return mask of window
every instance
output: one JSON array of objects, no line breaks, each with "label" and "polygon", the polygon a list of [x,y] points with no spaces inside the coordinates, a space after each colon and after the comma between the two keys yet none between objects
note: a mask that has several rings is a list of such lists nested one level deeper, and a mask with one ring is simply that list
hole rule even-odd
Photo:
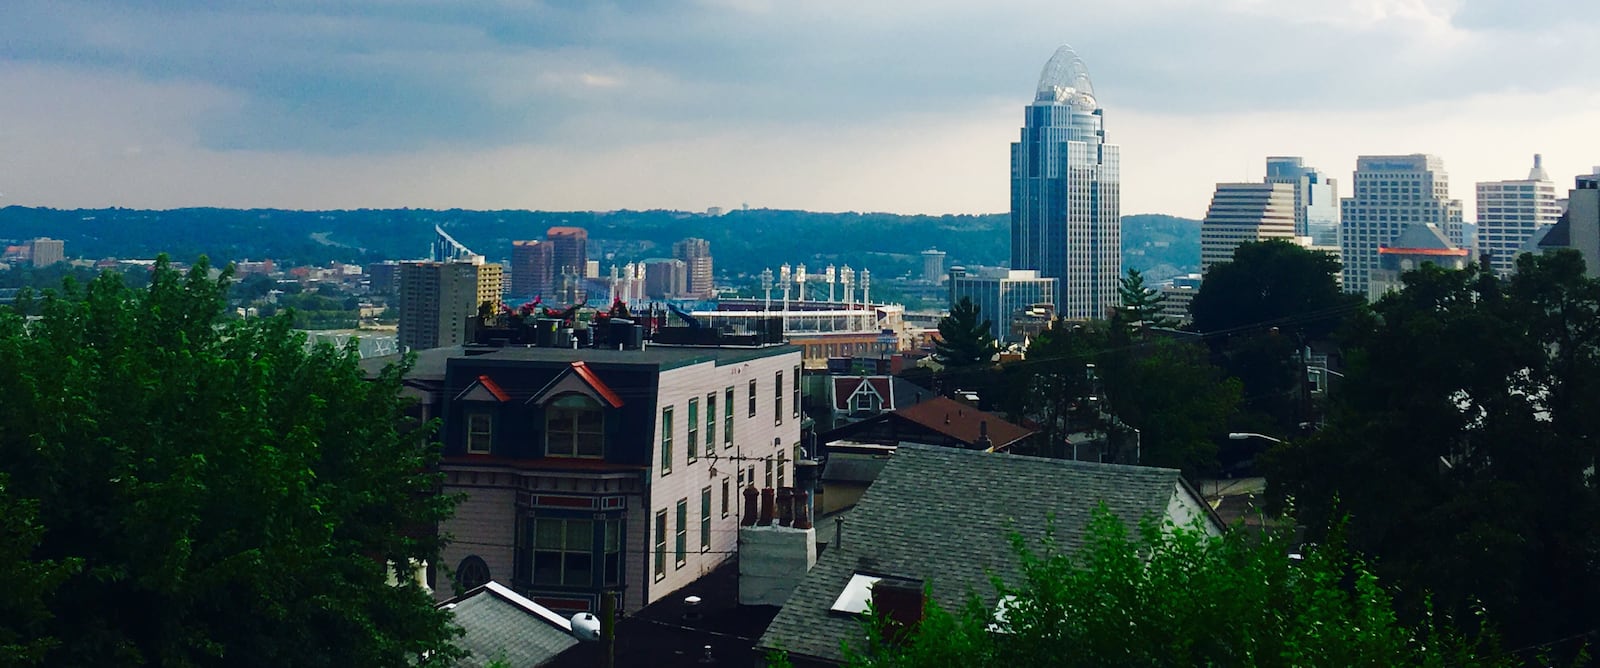
[{"label": "window", "polygon": [[706,395],[705,446],[708,457],[713,455],[717,443],[716,428],[717,397],[715,392]]},{"label": "window", "polygon": [[606,585],[617,585],[623,580],[621,570],[623,561],[621,557],[622,536],[623,532],[621,519],[611,519],[605,521],[604,552],[604,581]]},{"label": "window", "polygon": [[785,453],[779,452],[777,464],[777,487],[781,488],[785,487],[785,463],[786,465]]},{"label": "window", "polygon": [[855,400],[855,409],[858,411],[871,411],[875,395],[865,391],[856,393]]},{"label": "window", "polygon": [[535,519],[535,542],[534,549],[533,582],[538,585],[591,586],[593,582],[592,556],[594,539],[592,520]]},{"label": "window", "polygon": [[783,421],[783,410],[782,406],[784,390],[783,375],[783,371],[778,371],[775,375],[774,411],[775,425],[781,425]]},{"label": "window", "polygon": [[667,536],[667,510],[661,510],[656,514],[655,523],[654,580],[659,581],[665,577],[666,550]]},{"label": "window", "polygon": [[708,552],[711,546],[712,494],[712,488],[708,486],[702,489],[701,502],[700,533],[700,552]]},{"label": "window", "polygon": [[492,434],[492,416],[487,413],[470,413],[467,419],[467,453],[472,454],[487,454],[491,452]]},{"label": "window", "polygon": [[600,458],[604,456],[603,422],[601,408],[598,402],[582,394],[566,394],[550,403],[546,410],[546,456],[562,456]]},{"label": "window", "polygon": [[687,522],[687,497],[678,501],[676,507],[675,567],[681,569],[686,563],[687,535],[688,531]]},{"label": "window", "polygon": [[731,448],[733,444],[734,405],[735,395],[735,391],[734,387],[730,386],[725,389],[725,400],[726,412],[724,418],[724,448]]},{"label": "window", "polygon": [[687,447],[687,460],[691,463],[697,461],[699,454],[699,435],[700,431],[699,418],[699,398],[690,398],[688,402],[687,431],[688,438]]},{"label": "window", "polygon": [[764,486],[769,488],[773,486],[773,462],[770,456],[764,459],[765,471],[764,481],[765,485]]},{"label": "window", "polygon": [[662,409],[661,428],[661,474],[666,475],[670,473],[672,468],[673,426],[673,407],[667,407]]},{"label": "window", "polygon": [[469,555],[460,562],[456,570],[455,579],[463,589],[468,590],[484,585],[491,580],[490,572],[486,563],[483,559],[475,555]]},{"label": "window", "polygon": [[791,399],[792,407],[792,416],[798,419],[801,415],[801,367],[797,365],[792,368],[792,395]]},{"label": "window", "polygon": [[729,481],[725,476],[721,482],[722,490],[721,517],[726,519],[729,515],[730,509],[730,494]]},{"label": "window", "polygon": [[748,386],[748,417],[755,417],[757,412],[757,380],[750,380]]}]

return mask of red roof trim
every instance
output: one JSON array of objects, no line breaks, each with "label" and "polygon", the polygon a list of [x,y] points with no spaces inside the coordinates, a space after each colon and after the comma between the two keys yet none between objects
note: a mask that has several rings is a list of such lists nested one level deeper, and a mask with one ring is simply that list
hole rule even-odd
[{"label": "red roof trim", "polygon": [[480,375],[477,380],[486,389],[497,399],[502,402],[507,402],[510,398],[508,394],[501,388],[487,375]]},{"label": "red roof trim", "polygon": [[573,361],[571,366],[575,373],[588,384],[609,403],[612,408],[619,408],[623,406],[623,402],[619,395],[606,384],[582,361]]}]

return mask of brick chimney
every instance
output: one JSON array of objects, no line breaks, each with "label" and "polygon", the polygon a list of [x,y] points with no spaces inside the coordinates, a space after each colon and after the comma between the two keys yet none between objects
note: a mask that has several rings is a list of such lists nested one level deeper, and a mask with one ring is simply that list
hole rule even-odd
[{"label": "brick chimney", "polygon": [[[760,517],[753,522],[747,521],[740,529],[738,545],[739,601],[741,605],[783,605],[809,570],[817,561],[816,534],[810,523],[806,491],[786,487],[778,490],[767,488],[760,492]],[[748,507],[754,507],[757,493],[753,486],[745,491]],[[780,513],[779,522],[774,522],[774,509]]]},{"label": "brick chimney", "polygon": [[885,620],[887,627],[884,631],[888,640],[897,643],[916,630],[922,618],[924,603],[924,582],[920,579],[884,577],[872,585],[871,599],[873,606]]},{"label": "brick chimney", "polygon": [[992,450],[993,444],[988,434],[988,427],[987,420],[982,420],[979,425],[980,429],[980,433],[979,437],[974,445],[975,449],[982,450]]}]

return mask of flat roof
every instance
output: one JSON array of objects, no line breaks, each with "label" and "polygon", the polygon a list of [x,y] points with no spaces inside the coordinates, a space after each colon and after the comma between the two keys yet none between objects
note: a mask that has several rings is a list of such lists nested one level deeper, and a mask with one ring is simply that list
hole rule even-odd
[{"label": "flat roof", "polygon": [[[407,378],[443,378],[449,359],[491,360],[499,363],[562,364],[578,361],[595,364],[620,365],[639,365],[670,369],[708,362],[724,365],[788,354],[800,354],[802,349],[795,345],[753,347],[724,347],[649,345],[641,350],[618,350],[606,348],[570,348],[513,346],[499,347],[458,346],[417,351],[416,363]],[[399,354],[362,360],[361,365],[370,373],[375,373],[388,364],[400,361]]]}]

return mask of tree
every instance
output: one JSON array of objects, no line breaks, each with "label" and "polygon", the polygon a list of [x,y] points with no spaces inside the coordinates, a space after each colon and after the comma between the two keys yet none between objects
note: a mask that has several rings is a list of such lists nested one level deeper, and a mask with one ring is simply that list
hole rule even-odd
[{"label": "tree", "polygon": [[1242,385],[1237,379],[1227,377],[1208,361],[1204,346],[1157,338],[1131,351],[1127,363],[1109,366],[1104,376],[1107,407],[1118,419],[1118,424],[1138,429],[1137,454],[1129,453],[1119,460],[1151,466],[1178,468],[1188,476],[1214,473],[1218,465],[1217,443],[1224,438],[1241,401]]},{"label": "tree", "polygon": [[1160,291],[1145,286],[1144,278],[1138,270],[1129,268],[1125,277],[1120,280],[1118,289],[1123,317],[1133,329],[1143,329],[1147,327],[1171,327],[1175,324],[1173,319],[1160,315],[1165,299]]},{"label": "tree", "polygon": [[1021,583],[995,582],[997,599],[1005,601],[1003,618],[974,595],[961,610],[945,611],[930,600],[917,627],[907,632],[877,614],[867,623],[867,650],[849,657],[849,665],[864,667],[983,666],[1121,666],[1238,665],[1261,666],[1446,665],[1512,665],[1508,659],[1492,657],[1492,637],[1474,645],[1429,624],[1410,626],[1396,622],[1387,592],[1363,561],[1336,542],[1301,551],[1287,532],[1272,532],[1258,539],[1238,530],[1217,538],[1198,529],[1144,522],[1134,532],[1102,506],[1095,512],[1082,545],[1073,550],[1051,537],[1037,553],[1015,534],[1011,540],[1024,577]]},{"label": "tree", "polygon": [[1594,398],[1600,391],[1600,281],[1584,277],[1582,258],[1572,253],[1520,256],[1516,275],[1506,284],[1479,266],[1453,272],[1430,265],[1404,276],[1405,286],[1353,320],[1346,336],[1347,377],[1334,395],[1332,421],[1315,436],[1271,451],[1266,462],[1276,502],[1292,503],[1314,534],[1334,517],[1349,515],[1350,544],[1376,557],[1379,573],[1399,587],[1402,610],[1414,618],[1425,611],[1423,592],[1431,592],[1438,608],[1461,616],[1481,606],[1515,644],[1533,644],[1588,631],[1600,624],[1600,568],[1593,557],[1600,549],[1600,495],[1593,478],[1600,433]]},{"label": "tree", "polygon": [[950,314],[938,323],[940,338],[936,345],[936,351],[940,359],[949,367],[964,367],[989,363],[997,348],[996,340],[991,333],[991,321],[980,319],[980,309],[967,297],[963,297],[951,310]]},{"label": "tree", "polygon": [[36,511],[35,528],[4,532],[6,551],[19,548],[34,566],[82,565],[40,596],[44,614],[22,625],[6,615],[0,641],[44,642],[44,665],[412,666],[427,652],[440,661],[454,656],[448,612],[434,610],[430,594],[403,576],[395,587],[385,581],[438,554],[435,524],[449,513],[450,501],[437,494],[436,453],[425,429],[405,426],[399,387],[404,365],[388,367],[374,380],[359,366],[355,349],[307,348],[286,318],[226,319],[229,273],[210,281],[204,258],[183,276],[160,258],[146,290],[129,290],[115,274],[103,274],[83,289],[70,282],[36,302],[40,318],[31,322],[0,308],[0,460],[9,479],[3,495]]},{"label": "tree", "polygon": [[1328,254],[1303,248],[1282,240],[1241,243],[1231,261],[1210,267],[1191,306],[1192,329],[1205,335],[1217,365],[1242,382],[1247,408],[1273,432],[1290,434],[1299,423],[1311,421],[1302,403],[1304,367],[1296,357],[1306,345],[1328,338],[1349,315],[1362,309],[1362,298],[1342,293],[1337,282],[1340,263]]}]

